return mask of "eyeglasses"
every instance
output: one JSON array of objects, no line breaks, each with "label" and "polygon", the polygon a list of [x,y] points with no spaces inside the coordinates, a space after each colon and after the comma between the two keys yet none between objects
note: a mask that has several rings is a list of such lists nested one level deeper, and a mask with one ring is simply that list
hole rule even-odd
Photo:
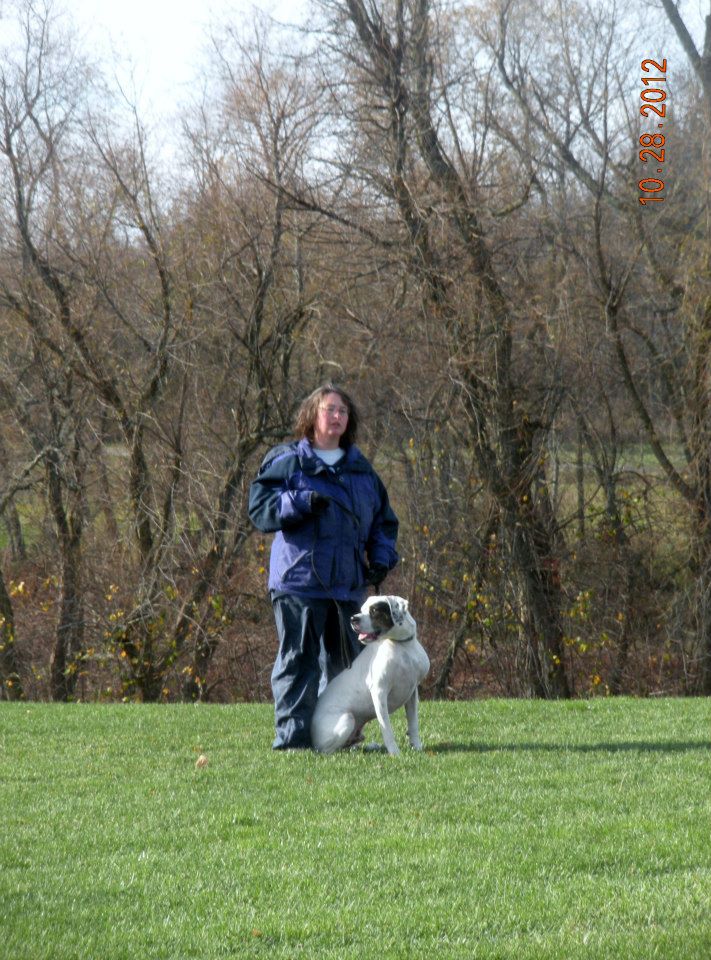
[{"label": "eyeglasses", "polygon": [[347,408],[342,406],[338,407],[331,405],[327,405],[320,408],[329,415],[333,415],[337,414],[343,417],[347,417],[349,412]]}]

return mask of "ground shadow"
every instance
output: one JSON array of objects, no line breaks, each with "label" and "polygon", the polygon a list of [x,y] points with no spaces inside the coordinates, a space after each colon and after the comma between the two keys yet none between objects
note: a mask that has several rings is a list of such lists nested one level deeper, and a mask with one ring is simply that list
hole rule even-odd
[{"label": "ground shadow", "polygon": [[575,744],[563,743],[537,743],[531,742],[509,743],[480,743],[446,742],[427,744],[426,751],[430,753],[468,752],[473,753],[515,752],[588,753],[616,753],[620,752],[663,753],[711,752],[711,741],[705,740],[696,741],[628,741]]}]

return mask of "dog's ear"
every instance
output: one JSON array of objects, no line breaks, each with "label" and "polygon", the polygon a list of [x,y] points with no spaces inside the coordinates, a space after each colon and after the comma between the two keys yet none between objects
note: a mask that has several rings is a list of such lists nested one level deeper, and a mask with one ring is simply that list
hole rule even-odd
[{"label": "dog's ear", "polygon": [[400,597],[394,596],[388,596],[387,598],[391,613],[392,618],[394,623],[400,625],[402,624],[408,611],[409,607],[408,601]]}]

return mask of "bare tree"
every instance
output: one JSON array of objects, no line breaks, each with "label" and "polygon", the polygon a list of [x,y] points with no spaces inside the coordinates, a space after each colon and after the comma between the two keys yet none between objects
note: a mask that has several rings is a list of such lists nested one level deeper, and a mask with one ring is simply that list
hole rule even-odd
[{"label": "bare tree", "polygon": [[[661,211],[651,224],[628,188],[629,171],[638,167],[639,114],[625,105],[625,83],[633,69],[629,52],[621,41],[619,14],[613,5],[602,5],[595,16],[583,19],[560,3],[523,8],[512,2],[500,4],[498,31],[489,35],[503,81],[530,126],[592,196],[591,273],[597,288],[605,328],[613,344],[622,382],[649,444],[669,483],[692,511],[693,549],[692,565],[697,578],[696,603],[701,690],[711,693],[711,470],[710,397],[707,370],[708,313],[704,296],[700,300],[688,283],[689,257],[680,258],[680,240],[691,232],[698,255],[699,277],[708,277],[708,239],[704,224],[707,201],[680,183],[673,196],[674,206],[686,214]],[[548,26],[547,43],[560,51],[560,67],[555,78],[531,69],[531,33],[525,29],[532,16]],[[698,53],[675,5],[662,1],[664,9],[706,92],[708,67],[708,41],[702,54]],[[684,452],[686,467],[681,469],[662,438],[661,422],[668,416]],[[668,403],[661,411],[651,392],[650,368]],[[613,240],[621,232],[629,239],[626,250]],[[679,131],[685,122],[682,100],[676,118]],[[669,320],[675,317],[683,337],[674,336]],[[684,138],[674,139],[673,129],[668,142],[680,149]],[[648,363],[640,363],[640,350],[648,355]]]},{"label": "bare tree", "polygon": [[[343,101],[358,108],[360,135],[369,138],[371,157],[383,157],[371,181],[395,208],[412,249],[412,266],[422,285],[427,309],[440,325],[449,354],[449,375],[456,390],[456,403],[468,426],[467,440],[484,487],[497,506],[517,580],[527,672],[531,690],[542,696],[566,696],[569,690],[564,665],[560,583],[555,571],[555,524],[545,504],[545,488],[538,485],[540,450],[558,401],[557,390],[541,383],[524,398],[517,370],[520,329],[519,308],[502,278],[504,263],[497,260],[490,223],[491,213],[481,179],[481,157],[467,143],[468,132],[457,125],[461,105],[455,98],[459,81],[449,74],[447,18],[425,0],[378,5],[346,0],[328,5],[344,43],[334,40],[338,55],[345,59],[351,81]],[[434,237],[445,234],[448,245],[440,246]],[[463,271],[454,283],[454,263]],[[463,278],[468,298],[458,285]],[[517,205],[526,199],[525,185]]]},{"label": "bare tree", "polygon": [[201,252],[189,271],[195,320],[203,332],[193,354],[195,369],[211,371],[209,377],[199,376],[198,396],[206,432],[203,441],[195,441],[203,460],[205,481],[195,486],[196,505],[208,536],[197,562],[199,573],[179,612],[172,637],[175,650],[182,649],[189,634],[193,636],[193,655],[184,686],[184,696],[194,699],[207,697],[207,674],[221,635],[219,619],[228,620],[232,612],[223,606],[223,586],[234,575],[246,540],[253,531],[245,516],[247,490],[256,451],[284,437],[302,387],[293,363],[302,360],[303,336],[315,314],[315,292],[311,287],[308,252],[311,227],[301,215],[289,211],[282,187],[294,187],[317,122],[317,100],[304,59],[288,61],[270,48],[266,34],[259,28],[248,42],[235,34],[219,48],[218,79],[222,108],[210,117],[201,108],[187,128],[197,188],[190,202],[189,235]]},{"label": "bare tree", "polygon": [[30,410],[33,402],[26,383],[2,384],[5,401],[36,454],[43,450],[47,494],[61,552],[61,596],[51,668],[52,696],[65,700],[73,694],[76,658],[82,648],[84,623],[80,551],[83,531],[85,450],[81,391],[76,389],[71,364],[66,362],[61,345],[48,339],[47,330],[53,320],[65,329],[73,328],[77,296],[64,250],[66,221],[62,209],[67,196],[66,164],[70,140],[81,95],[83,65],[72,57],[71,45],[59,52],[51,10],[29,4],[21,9],[21,36],[24,48],[18,58],[0,68],[0,152],[6,173],[5,210],[11,219],[5,228],[16,237],[11,249],[16,271],[6,264],[0,295],[15,324],[25,324],[30,336],[25,362],[32,365],[44,408],[39,421]]},{"label": "bare tree", "polygon": [[[16,645],[14,612],[12,602],[1,570],[0,573],[0,699],[15,700],[22,699],[24,695],[20,669],[20,659]],[[24,488],[31,473],[47,452],[42,449],[38,456],[25,466],[17,477],[12,478],[0,495],[0,514],[2,514],[17,492]]]}]

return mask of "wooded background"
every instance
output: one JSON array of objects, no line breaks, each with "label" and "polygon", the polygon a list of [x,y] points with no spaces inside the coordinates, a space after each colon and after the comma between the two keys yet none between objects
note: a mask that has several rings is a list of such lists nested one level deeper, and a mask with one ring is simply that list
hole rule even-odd
[{"label": "wooded background", "polygon": [[[708,137],[711,100],[711,19],[697,31],[689,9],[670,1],[488,0],[471,4],[421,0],[320,0],[303,31],[267,22],[217,23],[210,66],[170,151],[79,45],[66,11],[33,0],[2,9],[18,19],[18,38],[0,64],[0,696],[10,699],[267,699],[275,641],[266,583],[269,543],[245,516],[248,487],[266,449],[288,437],[299,400],[326,379],[352,392],[364,419],[360,445],[384,479],[401,522],[401,564],[384,588],[408,597],[433,663],[425,694],[454,697],[490,694],[559,697],[631,693],[711,693],[711,253]],[[665,118],[640,114],[643,90],[664,90]],[[639,180],[663,179],[660,201],[640,204]],[[639,159],[644,146],[664,153],[659,166]],[[646,57],[667,69],[641,72]]]}]

